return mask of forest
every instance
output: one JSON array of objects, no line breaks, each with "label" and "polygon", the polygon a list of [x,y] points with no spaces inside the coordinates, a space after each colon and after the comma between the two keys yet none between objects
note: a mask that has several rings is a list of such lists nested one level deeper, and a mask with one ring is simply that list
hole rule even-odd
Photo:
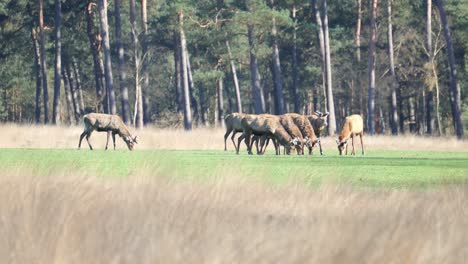
[{"label": "forest", "polygon": [[188,130],[198,127],[222,127],[225,115],[232,112],[283,114],[289,112],[310,114],[316,111],[329,112],[328,134],[333,135],[339,130],[345,117],[351,114],[361,114],[365,121],[365,132],[371,134],[454,135],[461,139],[468,124],[466,109],[468,104],[466,84],[468,80],[466,65],[468,58],[468,1],[460,0],[367,0],[242,0],[238,1],[228,0],[143,0],[139,1],[75,0],[1,0],[0,5],[0,121],[5,122],[68,125],[80,124],[83,114],[90,112],[119,114],[126,123],[141,128],[148,125],[160,127],[179,127]]}]

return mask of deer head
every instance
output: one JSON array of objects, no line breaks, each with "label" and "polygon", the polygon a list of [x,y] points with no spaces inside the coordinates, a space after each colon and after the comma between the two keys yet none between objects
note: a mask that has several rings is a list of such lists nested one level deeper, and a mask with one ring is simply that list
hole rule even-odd
[{"label": "deer head", "polygon": [[123,139],[126,143],[129,150],[133,150],[134,146],[134,145],[138,143],[137,140],[137,136],[126,136],[124,137],[123,138]]},{"label": "deer head", "polygon": [[343,151],[346,147],[347,143],[348,140],[344,140],[343,142],[340,135],[339,139],[336,139],[337,147],[338,145],[339,154],[342,155]]}]

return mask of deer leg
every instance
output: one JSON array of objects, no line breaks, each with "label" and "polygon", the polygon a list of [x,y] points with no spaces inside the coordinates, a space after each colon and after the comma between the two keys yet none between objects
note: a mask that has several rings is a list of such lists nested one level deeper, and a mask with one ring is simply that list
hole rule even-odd
[{"label": "deer leg", "polygon": [[362,155],[364,155],[364,147],[362,137],[363,139],[363,135],[361,132],[360,137],[362,151]]},{"label": "deer leg", "polygon": [[245,138],[245,143],[247,146],[248,150],[248,154],[251,155],[252,155],[252,152],[250,143],[251,139],[251,135],[246,135]]},{"label": "deer leg", "polygon": [[80,136],[80,138],[78,148],[79,150],[81,148],[81,144],[84,137],[85,137],[87,133],[85,130]]},{"label": "deer leg", "polygon": [[238,143],[236,149],[236,154],[239,154],[240,147],[240,143],[245,137],[245,136],[243,133],[238,139]]},{"label": "deer leg", "polygon": [[[227,130],[224,136],[224,149],[226,152],[227,148],[226,142],[228,137],[232,130],[233,129],[227,129]],[[235,142],[234,145],[235,147]]]},{"label": "deer leg", "polygon": [[116,134],[114,133],[112,133],[112,137],[113,141],[114,151],[116,148],[116,143],[115,138]]},{"label": "deer leg", "polygon": [[348,145],[346,141],[345,151],[345,155],[347,155],[348,151]]},{"label": "deer leg", "polygon": [[352,155],[355,155],[355,151],[354,140],[354,136],[353,134],[351,138],[352,140]]},{"label": "deer leg", "polygon": [[233,143],[237,153],[238,153],[239,149],[238,151],[239,145],[239,143],[237,146],[234,139],[237,132],[235,131],[233,131],[233,135],[232,133],[231,139]]},{"label": "deer leg", "polygon": [[106,151],[108,149],[108,145],[111,133],[111,131],[108,131],[107,133],[107,137],[105,149]]},{"label": "deer leg", "polygon": [[320,152],[320,155],[323,155],[323,152],[320,137],[318,140]]},{"label": "deer leg", "polygon": [[92,131],[89,131],[86,136],[86,139],[89,146],[90,150],[93,150],[93,148],[91,144],[89,139],[91,135]]},{"label": "deer leg", "polygon": [[269,137],[265,137],[267,138],[263,138],[263,142],[261,144],[261,150],[262,154],[264,154],[269,143],[270,139]]}]

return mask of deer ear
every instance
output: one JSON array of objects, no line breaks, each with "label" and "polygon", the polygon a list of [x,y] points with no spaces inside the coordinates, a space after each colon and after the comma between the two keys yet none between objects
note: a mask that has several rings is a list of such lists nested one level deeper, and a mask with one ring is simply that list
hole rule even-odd
[{"label": "deer ear", "polygon": [[336,139],[336,140],[337,145],[341,144],[340,143],[338,139]]},{"label": "deer ear", "polygon": [[139,136],[135,136],[133,139],[134,143],[138,144],[136,143],[138,143],[137,138]]}]

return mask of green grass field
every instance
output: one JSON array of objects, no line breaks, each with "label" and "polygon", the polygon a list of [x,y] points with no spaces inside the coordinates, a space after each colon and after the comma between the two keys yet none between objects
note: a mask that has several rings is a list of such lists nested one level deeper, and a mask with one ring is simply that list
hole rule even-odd
[{"label": "green grass field", "polygon": [[233,151],[191,150],[139,150],[131,152],[127,151],[96,151],[64,149],[1,149],[0,154],[0,165],[5,172],[26,171],[35,175],[69,174],[93,175],[111,178],[123,178],[133,175],[168,176],[182,179],[186,178],[203,180],[220,176],[237,176],[277,183],[300,181],[306,184],[316,185],[322,183],[332,183],[349,184],[366,187],[376,186],[381,187],[421,187],[442,184],[462,183],[468,181],[468,152],[378,151],[368,151],[365,156],[338,156],[337,152],[329,150],[325,156],[276,156],[271,153],[261,156],[250,156],[245,154],[235,155]]}]

